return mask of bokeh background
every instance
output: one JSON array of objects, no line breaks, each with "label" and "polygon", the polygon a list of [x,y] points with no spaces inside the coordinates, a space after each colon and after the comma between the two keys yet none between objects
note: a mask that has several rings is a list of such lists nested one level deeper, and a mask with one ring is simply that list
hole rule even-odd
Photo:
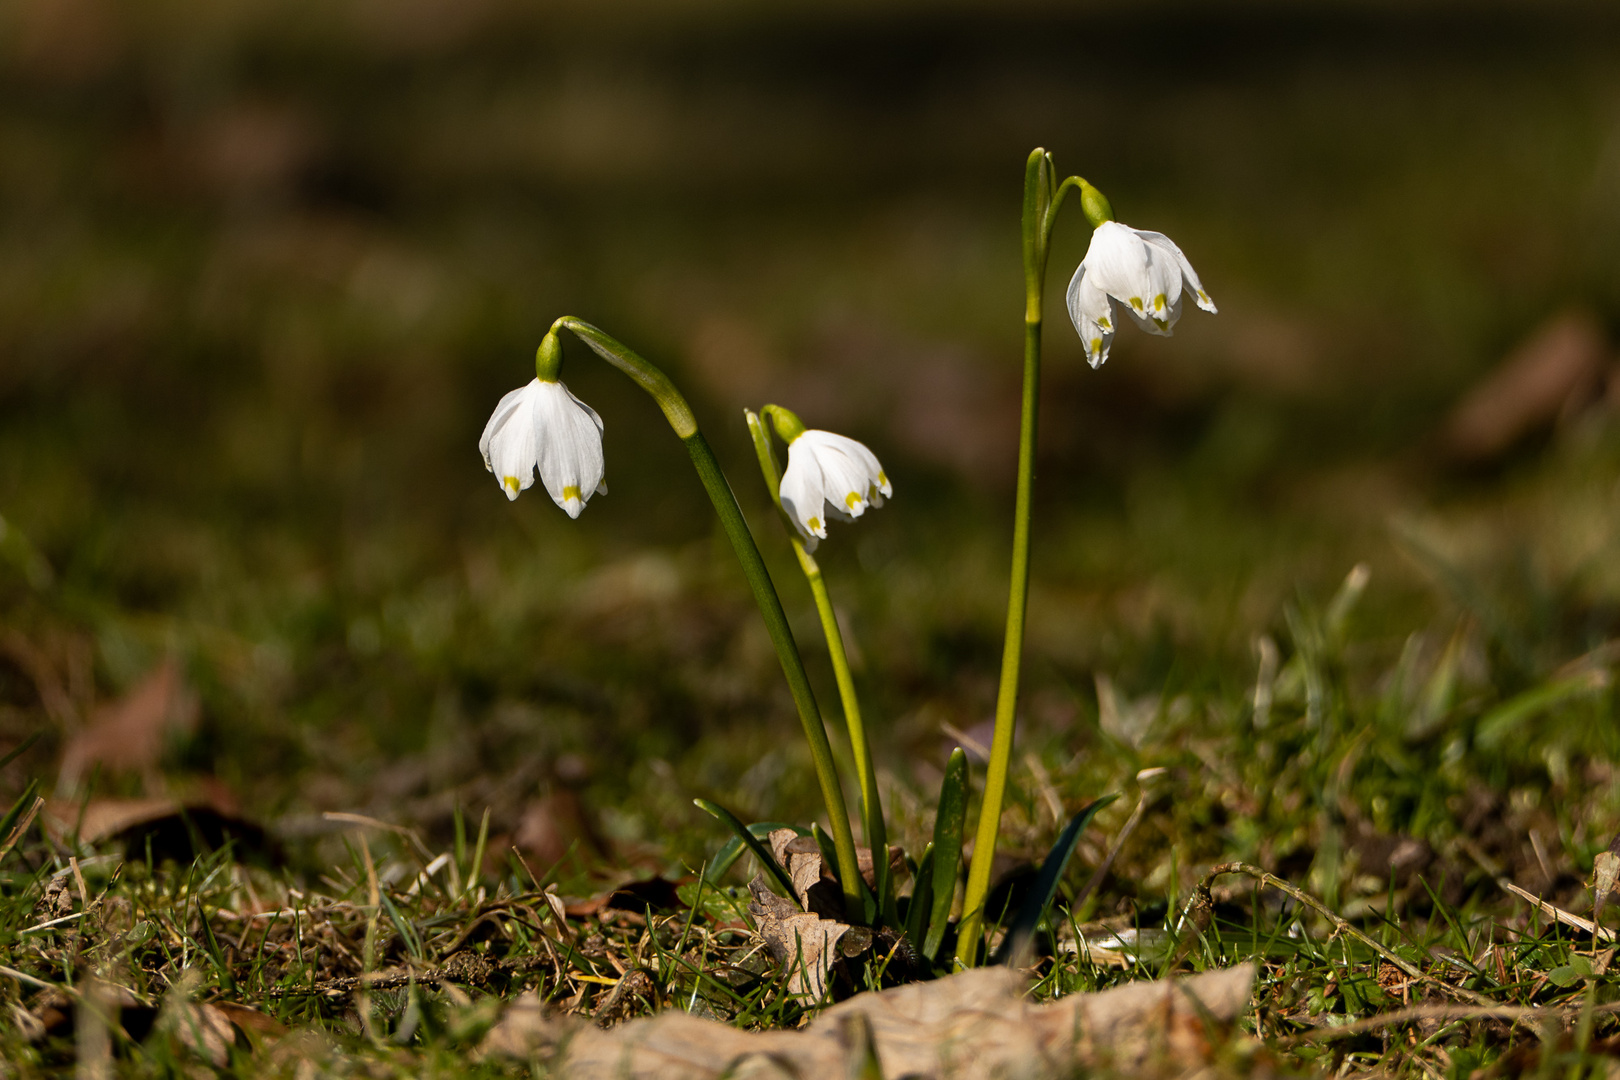
[{"label": "bokeh background", "polygon": [[[830,715],[837,705],[806,595],[756,479],[740,408],[775,401],[872,446],[896,484],[895,500],[822,546],[895,797],[935,776],[956,729],[984,737],[998,668],[1015,452],[1021,305],[1017,233],[1023,159],[1038,144],[1109,193],[1122,220],[1176,237],[1222,310],[1187,314],[1170,341],[1124,332],[1102,371],[1086,368],[1060,299],[1087,237],[1078,215],[1059,224],[1053,260],[1023,747],[1060,762],[1131,743],[1131,716],[1173,725],[1199,693],[1241,695],[1296,608],[1324,604],[1355,564],[1370,568],[1356,635],[1372,669],[1464,639],[1483,659],[1462,671],[1504,697],[1620,631],[1620,377],[1620,15],[1609,3],[1401,3],[518,3],[511,0],[13,0],[0,6],[0,616],[0,738],[45,737],[4,772],[10,786],[41,775],[63,796],[168,795],[211,800],[293,839],[320,832],[322,811],[355,811],[445,834],[458,807],[543,861],[575,849],[613,864],[698,857],[720,839],[689,802],[713,796],[758,819],[817,810],[790,703],[747,592],[683,454],[649,400],[572,344],[564,378],[605,417],[610,493],[574,523],[534,491],[510,504],[484,470],[475,443],[498,396],[528,379],[539,336],[562,313],[594,321],[665,366],[692,398],[773,563]],[[86,742],[121,722],[144,734]]]}]

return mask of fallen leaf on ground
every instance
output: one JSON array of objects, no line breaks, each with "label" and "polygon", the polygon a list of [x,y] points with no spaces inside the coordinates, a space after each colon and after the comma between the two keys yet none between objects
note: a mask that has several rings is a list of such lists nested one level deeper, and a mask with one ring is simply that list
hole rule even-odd
[{"label": "fallen leaf on ground", "polygon": [[[749,910],[768,949],[787,973],[786,987],[789,993],[819,1000],[825,995],[832,968],[839,957],[839,943],[852,929],[849,925],[802,910],[793,902],[771,892],[760,875],[748,884],[753,897]],[[820,858],[816,857],[818,880]]]},{"label": "fallen leaf on ground", "polygon": [[223,1067],[229,1063],[230,1051],[236,1043],[236,1031],[225,1011],[213,1005],[178,1001],[166,1007],[158,1022],[161,1030],[175,1038],[179,1043],[216,1067]]},{"label": "fallen leaf on ground", "polygon": [[276,848],[262,827],[226,811],[209,801],[165,798],[121,799],[93,799],[85,803],[66,800],[47,801],[43,816],[44,830],[54,842],[65,843],[76,833],[80,841],[91,844],[121,841],[129,857],[144,858],[148,845],[155,860],[171,859],[188,862],[204,852],[199,848],[215,850],[234,840],[237,854],[276,857]]},{"label": "fallen leaf on ground", "polygon": [[585,807],[576,793],[566,787],[560,787],[528,803],[521,816],[510,843],[537,861],[537,866],[555,864],[576,849],[581,856],[599,855],[608,851],[608,846],[598,833]]},{"label": "fallen leaf on ground", "polygon": [[1463,462],[1486,461],[1506,451],[1522,437],[1557,420],[1562,413],[1589,400],[1600,391],[1603,372],[1608,360],[1608,346],[1602,327],[1588,312],[1570,311],[1555,316],[1543,324],[1467,394],[1449,416],[1441,437],[1451,456]]},{"label": "fallen leaf on ground", "polygon": [[1092,994],[1077,994],[1042,1005],[1025,1000],[1026,977],[1008,968],[982,968],[930,982],[862,994],[822,1012],[805,1030],[748,1032],[674,1010],[603,1032],[576,1018],[550,1015],[532,993],[515,1002],[480,1044],[479,1056],[548,1060],[561,1074],[584,1080],[601,1077],[659,1080],[715,1080],[722,1076],[783,1075],[818,1077],[853,1075],[874,1049],[884,1076],[916,1078],[1012,1076],[1057,1077],[1092,1068],[1110,1068],[1126,1075],[1182,1076],[1208,1063],[1226,1030],[1248,1008],[1255,968],[1248,964],[1181,979],[1140,982]]},{"label": "fallen leaf on ground", "polygon": [[[576,918],[585,918],[607,910],[644,914],[650,908],[655,911],[681,910],[686,907],[677,894],[678,884],[660,876],[625,883],[588,899],[563,905],[560,914]],[[548,893],[547,898],[556,906],[555,893]]]},{"label": "fallen leaf on ground", "polygon": [[275,1038],[286,1034],[289,1029],[279,1021],[265,1013],[245,1005],[227,1002],[215,1002],[212,1007],[221,1013],[238,1028],[250,1035]]},{"label": "fallen leaf on ground", "polygon": [[835,918],[843,914],[843,895],[838,883],[827,870],[818,844],[813,838],[800,836],[792,829],[783,828],[772,831],[768,839],[775,859],[787,872],[793,884],[797,900],[804,911]]},{"label": "fallen leaf on ground", "polygon": [[154,773],[169,737],[188,733],[195,727],[198,710],[196,699],[185,686],[177,665],[171,658],[157,667],[123,697],[96,710],[89,723],[69,739],[63,753],[58,789],[71,792],[94,765],[111,772]]}]

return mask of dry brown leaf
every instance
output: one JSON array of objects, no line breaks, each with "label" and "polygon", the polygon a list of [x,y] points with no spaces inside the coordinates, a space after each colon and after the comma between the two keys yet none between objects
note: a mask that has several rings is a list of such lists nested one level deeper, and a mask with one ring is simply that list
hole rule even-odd
[{"label": "dry brown leaf", "polygon": [[[843,895],[839,884],[825,864],[818,843],[811,837],[799,836],[794,830],[784,828],[773,831],[768,837],[774,858],[787,872],[794,885],[796,896],[803,910],[838,920],[843,915]],[[858,849],[866,851],[869,870],[871,857],[868,849]]]},{"label": "dry brown leaf", "polygon": [[179,1043],[216,1067],[223,1067],[229,1063],[230,1051],[235,1044],[236,1031],[226,1013],[214,1005],[185,1002],[175,1002],[166,1008],[159,1022],[161,1028],[174,1037]]},{"label": "dry brown leaf", "polygon": [[289,1029],[279,1021],[267,1014],[251,1007],[235,1003],[225,1002],[217,1002],[211,1006],[225,1016],[231,1023],[246,1033],[263,1037],[278,1038],[286,1034]]},{"label": "dry brown leaf", "polygon": [[143,855],[149,843],[154,859],[189,859],[196,856],[194,837],[216,850],[230,840],[236,841],[239,853],[249,852],[274,857],[276,849],[261,827],[207,800],[180,800],[169,798],[122,799],[108,798],[81,803],[65,800],[50,800],[44,806],[43,826],[47,835],[56,843],[64,843],[76,833],[80,841],[92,844],[121,840],[129,851]]},{"label": "dry brown leaf", "polygon": [[574,848],[583,856],[607,853],[608,847],[595,828],[585,807],[576,793],[565,787],[559,787],[530,802],[521,815],[511,841],[512,846],[536,860],[536,866],[548,866],[561,860]]},{"label": "dry brown leaf", "polygon": [[573,1029],[572,1021],[552,1017],[536,991],[526,991],[508,1006],[501,1018],[485,1035],[476,1053],[478,1058],[497,1057],[524,1059],[535,1057],[548,1058],[558,1039],[566,1038]]},{"label": "dry brown leaf", "polygon": [[175,661],[167,659],[123,697],[96,710],[89,724],[70,738],[64,750],[58,785],[59,791],[72,791],[94,765],[113,772],[154,773],[169,737],[190,732],[195,727],[198,709],[195,697],[187,690]]},{"label": "dry brown leaf", "polygon": [[1595,857],[1593,885],[1594,899],[1592,921],[1600,925],[1604,908],[1620,884],[1620,835],[1617,835],[1606,850]]},{"label": "dry brown leaf", "polygon": [[[659,876],[627,882],[589,899],[563,905],[560,910],[562,916],[581,918],[593,916],[605,911],[618,911],[643,914],[650,908],[655,911],[683,910],[686,906],[680,899],[677,891],[680,883]],[[548,893],[548,898],[557,904],[554,894]]]},{"label": "dry brown leaf", "polygon": [[1444,445],[1454,458],[1467,462],[1485,461],[1504,452],[1526,434],[1553,423],[1564,412],[1587,401],[1598,392],[1609,350],[1602,326],[1586,311],[1569,311],[1550,318],[1465,396],[1448,418],[1443,434]]},{"label": "dry brown leaf", "polygon": [[[771,892],[761,877],[757,876],[748,884],[753,897],[749,910],[769,951],[787,973],[787,992],[817,1001],[825,996],[832,969],[839,956],[838,943],[852,929],[848,924],[824,918],[813,912],[802,911],[794,903]],[[819,854],[816,858],[819,881]]]},{"label": "dry brown leaf", "polygon": [[479,1054],[524,1059],[562,1055],[562,1073],[578,1079],[621,1077],[666,1080],[716,1080],[721,1076],[793,1075],[813,1078],[843,1075],[874,1047],[885,1077],[1071,1076],[1077,1070],[1105,1067],[1130,1075],[1178,1075],[1206,1065],[1222,1033],[1248,1006],[1254,967],[1248,964],[1183,979],[1143,982],[1039,1005],[1024,1000],[1025,977],[1007,968],[981,968],[935,981],[862,994],[824,1011],[806,1030],[750,1033],[674,1010],[603,1032],[566,1017],[550,1018],[533,994],[519,1000],[483,1041]]}]

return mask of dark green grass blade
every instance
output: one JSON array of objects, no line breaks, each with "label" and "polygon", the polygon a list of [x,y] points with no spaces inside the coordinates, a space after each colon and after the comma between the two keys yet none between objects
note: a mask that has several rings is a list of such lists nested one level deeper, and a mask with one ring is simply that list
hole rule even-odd
[{"label": "dark green grass blade", "polygon": [[200,924],[202,941],[209,957],[217,972],[220,989],[227,993],[234,992],[236,985],[230,967],[205,911],[202,900],[199,896],[195,901],[195,907]]},{"label": "dark green grass blade", "polygon": [[961,857],[962,839],[969,793],[968,766],[965,751],[958,747],[951,754],[942,784],[934,827],[932,877],[931,884],[932,904],[926,936],[921,951],[930,963],[936,958],[945,935]]},{"label": "dark green grass blade", "polygon": [[914,951],[920,953],[932,907],[932,870],[934,850],[931,842],[925,849],[914,873],[914,886],[907,914],[905,933]]},{"label": "dark green grass blade", "polygon": [[[734,834],[720,849],[703,874],[703,880],[712,886],[729,871],[745,849],[742,839]],[[800,835],[805,835],[807,831],[799,827],[781,822],[757,822],[746,827],[757,839],[765,840],[770,833],[783,828],[791,829]]]},{"label": "dark green grass blade", "polygon": [[696,806],[715,817],[730,828],[734,834],[772,875],[788,897],[797,901],[797,896],[791,879],[771,854],[737,817],[720,805],[705,799],[693,799]]},{"label": "dark green grass blade", "polygon": [[1017,913],[1001,945],[991,960],[992,964],[1009,964],[1022,967],[1027,961],[1035,931],[1052,902],[1078,839],[1085,827],[1102,808],[1117,800],[1119,795],[1112,794],[1093,801],[1073,816],[1043,863],[1033,889]]},{"label": "dark green grass blade", "polygon": [[36,732],[25,739],[9,752],[0,758],[0,768],[4,768],[34,745],[41,738],[41,733]]},{"label": "dark green grass blade", "polygon": [[25,811],[33,805],[39,784],[37,780],[30,780],[21,795],[0,820],[0,841],[10,834]]}]

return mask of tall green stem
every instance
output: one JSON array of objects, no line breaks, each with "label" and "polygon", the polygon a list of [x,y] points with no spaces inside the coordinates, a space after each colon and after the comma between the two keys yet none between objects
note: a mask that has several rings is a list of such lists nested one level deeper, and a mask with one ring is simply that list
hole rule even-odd
[{"label": "tall green stem", "polygon": [[1024,325],[1024,370],[1011,575],[1003,656],[990,757],[957,941],[957,966],[970,967],[978,963],[987,897],[1013,745],[1028,595],[1034,455],[1037,427],[1044,283],[1051,226],[1065,195],[1080,182],[1074,177],[1055,187],[1051,156],[1039,148],[1027,160],[1022,222],[1022,246],[1026,301]]},{"label": "tall green stem", "polygon": [[[784,523],[799,564],[811,590],[816,605],[845,716],[860,787],[865,838],[872,853],[874,892],[884,921],[891,926],[898,925],[898,912],[889,882],[886,830],[869,739],[864,723],[841,632],[820,567],[784,514]],[[767,487],[779,509],[779,471],[768,433],[756,413],[744,410]]]},{"label": "tall green stem", "polygon": [[824,724],[780,600],[737,501],[686,400],[661,371],[615,339],[590,324],[568,316],[554,322],[551,333],[568,328],[602,358],[625,373],[656,400],[676,434],[682,439],[737,555],[751,587],[792,693],[811,752],[832,831],[847,918],[858,920],[862,912],[861,884],[853,835]]}]

